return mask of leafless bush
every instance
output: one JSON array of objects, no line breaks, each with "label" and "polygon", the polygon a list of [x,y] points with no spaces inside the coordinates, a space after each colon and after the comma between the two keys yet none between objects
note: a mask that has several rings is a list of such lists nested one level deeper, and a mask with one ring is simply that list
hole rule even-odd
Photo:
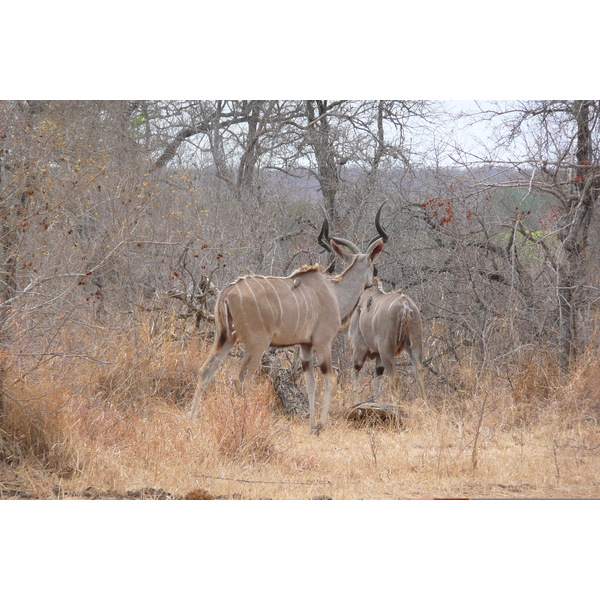
[{"label": "leafless bush", "polygon": [[211,434],[220,453],[227,459],[242,463],[271,461],[277,453],[277,443],[285,433],[285,428],[279,420],[274,420],[272,407],[274,400],[268,381],[263,381],[252,386],[248,385],[242,395],[235,394],[232,389],[224,389],[219,393],[207,398],[203,407]]}]

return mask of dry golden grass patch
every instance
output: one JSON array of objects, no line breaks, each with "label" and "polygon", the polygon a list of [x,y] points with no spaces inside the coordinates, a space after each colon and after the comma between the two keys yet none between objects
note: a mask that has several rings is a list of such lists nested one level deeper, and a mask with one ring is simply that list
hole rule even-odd
[{"label": "dry golden grass patch", "polygon": [[386,499],[448,497],[471,498],[594,498],[600,496],[600,432],[597,419],[600,413],[600,367],[591,355],[565,381],[531,366],[533,385],[521,371],[506,384],[496,379],[482,380],[473,392],[438,395],[433,387],[429,400],[403,400],[403,425],[357,426],[343,417],[354,396],[346,389],[337,388],[332,399],[330,425],[318,436],[310,435],[308,420],[287,415],[276,400],[269,380],[261,376],[248,383],[242,396],[235,394],[232,383],[239,359],[231,358],[218,372],[195,421],[186,414],[197,370],[208,350],[197,343],[185,343],[175,335],[151,336],[143,329],[134,335],[122,335],[98,351],[96,361],[59,361],[42,366],[25,379],[12,372],[5,380],[5,408],[1,423],[0,486],[1,497],[144,497],[258,499]]}]

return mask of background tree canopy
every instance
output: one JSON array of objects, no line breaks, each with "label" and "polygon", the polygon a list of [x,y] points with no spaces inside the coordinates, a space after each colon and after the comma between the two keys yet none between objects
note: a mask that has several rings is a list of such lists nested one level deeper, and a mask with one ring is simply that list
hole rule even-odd
[{"label": "background tree canopy", "polygon": [[[172,311],[178,303],[174,295],[194,305],[199,322],[210,315],[211,294],[243,273],[285,275],[303,263],[330,262],[315,243],[324,208],[338,232],[361,245],[373,236],[372,218],[382,200],[388,201],[382,217],[391,238],[378,272],[385,289],[406,289],[421,307],[426,321],[428,364],[445,381],[451,381],[453,363],[476,360],[481,369],[499,369],[540,349],[557,355],[564,370],[594,340],[599,296],[598,200],[600,173],[598,150],[600,101],[538,101],[470,104],[476,109],[460,117],[441,102],[316,100],[141,101],[4,101],[0,106],[1,316],[3,350],[40,361],[66,353],[86,354],[86,348],[66,349],[60,331],[79,327],[116,326],[139,311]],[[464,136],[487,126],[486,139]]]}]

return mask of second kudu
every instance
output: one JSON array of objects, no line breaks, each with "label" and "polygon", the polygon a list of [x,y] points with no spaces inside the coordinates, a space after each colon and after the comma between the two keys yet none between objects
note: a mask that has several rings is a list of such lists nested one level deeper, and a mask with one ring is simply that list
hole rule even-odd
[{"label": "second kudu", "polygon": [[[376,217],[376,226],[380,235],[373,239],[365,253],[361,253],[348,240],[328,236],[329,224],[326,217],[318,241],[350,265],[340,276],[328,277],[318,265],[300,268],[287,277],[244,276],[223,288],[218,297],[215,309],[215,339],[211,352],[201,369],[191,409],[191,416],[196,417],[204,393],[218,365],[238,340],[244,345],[244,354],[235,383],[236,390],[241,394],[246,377],[258,368],[263,354],[270,347],[300,346],[300,354],[308,393],[311,431],[316,434],[326,424],[330,396],[335,378],[332,366],[331,345],[338,332],[352,315],[363,291],[375,283],[373,262],[381,251],[387,238],[379,224],[380,207]],[[317,352],[320,368],[325,378],[325,388],[319,422],[315,418],[315,396],[316,384],[313,369],[313,349]],[[353,246],[357,251],[348,251]]]},{"label": "second kudu", "polygon": [[424,371],[422,363],[422,321],[419,310],[413,300],[401,291],[385,293],[376,286],[364,291],[349,326],[349,336],[353,350],[354,382],[358,386],[358,375],[366,359],[371,358],[376,359],[377,395],[380,391],[381,377],[386,370],[392,381],[392,390],[397,391],[400,381],[395,359],[403,350],[407,351],[412,364],[421,397],[425,400]]}]

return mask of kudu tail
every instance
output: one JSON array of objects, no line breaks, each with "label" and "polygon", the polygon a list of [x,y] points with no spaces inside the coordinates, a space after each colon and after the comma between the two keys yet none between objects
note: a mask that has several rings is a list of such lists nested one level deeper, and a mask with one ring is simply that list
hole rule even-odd
[{"label": "kudu tail", "polygon": [[228,305],[226,296],[222,294],[218,297],[215,309],[214,318],[215,316],[215,339],[213,351],[217,351],[221,349],[235,332],[232,316]]},{"label": "kudu tail", "polygon": [[410,327],[412,319],[412,311],[408,305],[404,305],[401,310],[398,311],[396,324],[396,348],[404,348],[410,345]]},{"label": "kudu tail", "polygon": [[399,312],[397,327],[397,348],[406,350],[411,361],[420,395],[424,399],[426,398],[424,384],[424,368],[422,362],[422,327],[420,315],[413,310],[407,303]]}]

